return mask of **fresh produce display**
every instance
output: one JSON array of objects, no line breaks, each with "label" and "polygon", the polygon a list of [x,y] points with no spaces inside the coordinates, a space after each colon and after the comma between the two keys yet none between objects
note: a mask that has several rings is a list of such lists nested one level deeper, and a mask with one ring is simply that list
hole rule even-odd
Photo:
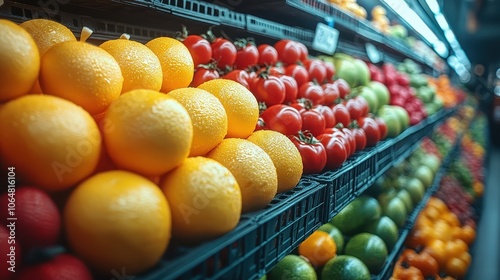
[{"label": "fresh produce display", "polygon": [[415,225],[405,243],[406,247],[398,259],[391,279],[407,279],[408,275],[414,275],[422,278],[427,277],[449,277],[445,279],[463,279],[471,262],[471,256],[469,252],[470,247],[475,238],[476,233],[474,228],[468,225],[463,225],[443,200],[432,196],[416,220]]},{"label": "fresh produce display", "polygon": [[[86,26],[77,35],[75,28],[47,19],[31,19],[19,24],[0,18],[0,137],[0,166],[9,173],[9,186],[0,193],[0,216],[5,227],[0,230],[0,248],[10,254],[3,254],[1,279],[102,279],[143,276],[172,263],[173,274],[154,277],[185,278],[176,268],[187,266],[193,279],[201,272],[214,278],[232,278],[237,273],[271,279],[369,279],[387,270],[387,265],[415,217],[444,160],[473,115],[473,100],[450,119],[451,109],[465,101],[466,92],[454,87],[446,75],[435,78],[426,76],[415,62],[407,59],[398,64],[384,63],[373,64],[341,51],[329,56],[305,46],[311,43],[284,38],[262,42],[239,32],[242,38],[228,36],[220,26],[208,27],[206,34],[194,34],[181,24],[176,36],[153,36],[126,28],[131,34],[96,38]],[[451,232],[442,242],[449,242],[453,261],[438,263],[426,275],[446,274],[459,279],[470,263],[469,245],[474,241],[477,213],[471,205],[482,196],[484,175],[483,166],[486,140],[475,142],[486,126],[483,118],[462,140],[460,157],[453,161],[432,202],[440,198],[448,211],[438,217],[428,205],[415,223],[447,223]],[[443,125],[408,158],[397,153],[387,155],[400,162],[383,175],[374,162],[382,160],[382,147],[404,144],[403,131],[413,138],[447,118]],[[400,259],[393,277],[408,270],[425,272],[419,262],[436,252],[407,244],[406,253]],[[381,6],[370,12],[376,26],[388,34],[407,40],[407,30],[401,25],[391,25]],[[355,1],[327,1],[355,15],[366,25],[367,11]],[[15,244],[10,244],[14,230],[9,225],[9,217],[16,216]],[[200,248],[205,251],[186,264],[186,256]],[[260,264],[240,269],[242,264],[258,258]],[[16,274],[8,273],[6,268],[14,262]]]}]

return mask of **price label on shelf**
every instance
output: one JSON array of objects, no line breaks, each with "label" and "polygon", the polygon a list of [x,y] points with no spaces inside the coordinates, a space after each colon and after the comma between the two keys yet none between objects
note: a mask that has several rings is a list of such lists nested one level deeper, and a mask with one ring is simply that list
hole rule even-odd
[{"label": "price label on shelf", "polygon": [[372,44],[370,43],[366,43],[365,46],[366,52],[368,57],[370,61],[371,62],[375,64],[381,62],[382,60],[382,55],[380,51]]},{"label": "price label on shelf", "polygon": [[339,36],[339,31],[323,23],[318,23],[316,29],[314,38],[312,46],[313,49],[330,55],[334,54],[337,47],[338,40]]}]

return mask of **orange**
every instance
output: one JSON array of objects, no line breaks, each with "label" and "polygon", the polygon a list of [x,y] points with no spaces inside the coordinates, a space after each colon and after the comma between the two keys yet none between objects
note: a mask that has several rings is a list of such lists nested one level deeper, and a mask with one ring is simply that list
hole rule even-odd
[{"label": "orange", "polygon": [[172,97],[156,91],[138,89],[123,94],[108,109],[102,124],[105,143],[106,148],[111,159],[119,167],[145,175],[160,175],[167,172],[180,165],[190,152],[193,135],[192,123],[188,113],[184,107]]},{"label": "orange", "polygon": [[430,254],[438,263],[440,268],[444,268],[447,258],[446,243],[440,240],[436,239],[437,240],[432,240],[424,249],[424,251]]},{"label": "orange", "polygon": [[43,56],[48,49],[57,44],[62,42],[71,41],[76,41],[76,37],[74,35],[72,31],[65,26],[55,21],[46,19],[31,19],[20,24],[20,26],[26,30],[33,38],[38,48],[40,55]]},{"label": "orange", "polygon": [[194,75],[194,63],[191,54],[185,45],[181,42],[173,38],[165,37],[158,37],[146,43],[146,46],[152,50],[156,55],[158,57],[161,64],[163,75],[163,81],[161,91],[167,93],[172,90],[185,87],[188,87],[192,80]]},{"label": "orange", "polygon": [[441,218],[443,220],[449,224],[451,226],[458,226],[460,225],[460,221],[456,215],[452,212],[447,211],[447,212],[442,213]]},{"label": "orange", "polygon": [[160,185],[170,205],[172,213],[173,237],[187,243],[194,243],[209,240],[228,232],[236,227],[240,218],[242,201],[240,189],[236,180],[228,169],[216,161],[205,157],[189,157],[180,166],[165,175],[162,179]]},{"label": "orange", "polygon": [[40,66],[40,55],[35,42],[30,34],[20,26],[8,20],[0,19],[0,103],[5,102],[11,99],[27,94],[31,89],[35,83],[38,77]]},{"label": "orange", "polygon": [[194,88],[181,88],[169,92],[168,95],[174,98],[185,107],[191,118],[193,126],[193,140],[189,156],[196,156],[205,155],[223,140],[227,133],[227,123],[228,123],[226,111],[220,101],[214,96],[205,90]]},{"label": "orange", "polygon": [[[54,45],[62,42],[71,41],[77,41],[72,31],[65,26],[59,23],[52,20],[42,19],[31,19],[20,24],[33,38],[38,48],[41,58],[48,49]],[[30,94],[41,94],[42,92],[40,85],[38,80],[30,91]]]},{"label": "orange", "polygon": [[66,234],[71,249],[88,264],[97,271],[109,274],[113,269],[120,271],[121,267],[126,267],[126,272],[133,275],[153,267],[160,259],[166,250],[170,240],[171,232],[171,214],[167,200],[159,188],[148,179],[130,172],[117,170],[99,173],[89,178],[76,187],[69,197],[64,210],[64,218]]},{"label": "orange", "polygon": [[468,225],[466,225],[462,227],[459,233],[458,238],[459,238],[464,241],[467,245],[471,245],[474,241],[476,237],[476,233],[475,229]]},{"label": "orange", "polygon": [[432,196],[433,197],[430,197],[426,207],[429,206],[433,207],[439,211],[441,213],[448,212],[449,210],[445,202],[440,199],[436,197]]},{"label": "orange", "polygon": [[322,266],[331,259],[335,257],[337,248],[335,243],[328,233],[320,231],[315,231],[306,239],[298,246],[298,250],[299,254],[303,256],[309,260],[314,267],[318,267]]},{"label": "orange", "polygon": [[272,160],[266,152],[258,146],[248,140],[236,138],[226,138],[220,144],[207,154],[207,157],[214,159],[229,169],[236,179],[240,188],[242,195],[242,212],[245,213],[257,210],[262,209],[268,205],[277,193],[277,173]]},{"label": "orange", "polygon": [[66,42],[60,43],[48,49],[42,58],[40,76],[40,85],[43,93],[58,96],[71,101],[81,106],[92,115],[100,113],[106,110],[110,104],[120,96],[123,83],[123,77],[119,65],[113,57],[103,49],[88,43],[78,41],[76,42]]},{"label": "orange", "polygon": [[462,278],[466,275],[468,267],[466,262],[463,260],[456,257],[453,257],[448,259],[444,268],[444,272],[448,275],[457,278],[461,279]]},{"label": "orange", "polygon": [[303,165],[300,153],[291,140],[286,136],[278,132],[270,130],[260,130],[252,133],[247,139],[261,148],[269,155],[273,162],[277,172],[278,180],[278,193],[285,192],[294,188],[298,184],[303,172]]},{"label": "orange", "polygon": [[197,87],[203,89],[213,94],[220,100],[226,111],[228,118],[228,132],[225,138],[247,138],[254,130],[259,117],[259,110],[258,103],[255,97],[247,88],[235,81],[224,79],[215,79],[204,83]]},{"label": "orange", "polygon": [[0,112],[0,130],[2,134],[0,141],[0,151],[5,164],[16,167],[16,173],[29,179],[32,183],[49,191],[61,190],[70,187],[90,175],[96,167],[101,149],[101,138],[98,127],[90,115],[80,107],[66,100],[54,96],[38,95],[27,95],[20,98],[10,101],[3,106]]},{"label": "orange", "polygon": [[160,62],[157,56],[147,47],[141,43],[125,39],[108,40],[99,46],[112,55],[118,63],[120,67],[124,78],[122,92],[126,92],[135,89],[149,89],[157,91],[161,90],[162,80],[162,70]]}]

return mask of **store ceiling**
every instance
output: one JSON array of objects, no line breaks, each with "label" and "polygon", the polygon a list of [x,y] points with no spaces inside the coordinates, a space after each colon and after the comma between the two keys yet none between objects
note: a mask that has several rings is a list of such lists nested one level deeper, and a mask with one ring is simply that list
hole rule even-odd
[{"label": "store ceiling", "polygon": [[500,0],[441,0],[440,3],[444,13],[450,25],[454,31],[459,42],[467,55],[473,66],[477,64],[483,64],[487,72],[490,67],[497,66],[500,62],[500,24]]}]

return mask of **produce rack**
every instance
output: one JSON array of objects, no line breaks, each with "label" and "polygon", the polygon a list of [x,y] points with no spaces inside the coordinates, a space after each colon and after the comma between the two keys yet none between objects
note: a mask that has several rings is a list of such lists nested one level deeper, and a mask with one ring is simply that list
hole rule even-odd
[{"label": "produce rack", "polygon": [[[265,209],[244,215],[235,229],[221,237],[211,241],[189,247],[172,243],[163,259],[153,268],[135,279],[259,279],[312,233],[338,213],[342,208],[363,192],[391,167],[407,157],[417,148],[420,141],[458,109],[454,108],[441,110],[406,130],[395,138],[385,140],[350,157],[339,169],[318,174],[304,176],[293,190],[278,195]],[[213,4],[206,1],[184,0],[102,0],[91,1],[74,0],[59,4],[56,13],[42,6],[34,6],[31,0],[6,1],[0,8],[0,17],[20,22],[35,18],[49,18],[62,23],[78,35],[84,25],[94,30],[92,40],[106,40],[118,38],[122,33],[129,33],[136,41],[145,42],[155,37],[164,36],[174,37],[183,24],[202,33],[209,27],[219,28],[232,37],[247,37],[249,33],[258,36],[264,42],[272,42],[283,38],[294,39],[311,48],[315,33],[315,27],[318,22],[329,23],[334,19],[334,25],[341,33],[338,50],[364,59],[368,58],[365,47],[366,43],[373,44],[384,56],[385,61],[401,61],[405,58],[411,58],[421,65],[426,73],[433,73],[432,63],[424,57],[414,53],[409,47],[396,39],[387,37],[376,30],[365,20],[361,20],[350,14],[318,0],[248,1],[253,4],[226,7]],[[407,221],[408,226],[402,231],[396,249],[401,247],[418,212],[414,212]],[[437,187],[436,181],[415,211],[420,211],[426,200]],[[395,249],[390,255],[384,272],[388,271],[397,253]]]},{"label": "produce rack", "polygon": [[390,278],[398,258],[404,248],[404,243],[413,228],[419,214],[425,207],[431,196],[439,189],[441,180],[446,173],[452,161],[456,158],[460,151],[460,144],[461,144],[463,135],[467,129],[465,129],[457,138],[452,148],[443,160],[440,168],[436,175],[432,184],[425,193],[422,199],[414,209],[412,213],[408,216],[404,226],[400,231],[399,237],[388,257],[383,267],[378,275],[372,277],[372,280],[384,280]]},{"label": "produce rack", "polygon": [[[433,63],[424,56],[416,53],[399,39],[386,36],[374,28],[368,21],[357,17],[350,13],[318,0],[252,1],[242,1],[238,4],[221,6],[206,1],[190,0],[102,0],[90,1],[78,0],[66,1],[56,6],[33,5],[33,1],[18,0],[6,2],[0,9],[0,16],[19,22],[34,18],[49,18],[62,23],[79,35],[83,25],[93,29],[94,33],[91,38],[95,40],[106,40],[118,38],[122,33],[129,33],[135,41],[145,42],[155,37],[164,36],[174,37],[184,24],[197,33],[204,33],[210,27],[219,29],[232,38],[241,38],[253,34],[259,36],[259,42],[270,42],[284,38],[293,39],[311,47],[314,38],[316,25],[319,22],[331,24],[340,31],[340,43],[349,43],[338,50],[368,60],[365,47],[367,43],[374,45],[385,61],[394,62],[409,58],[421,65],[425,73],[434,76]],[[218,3],[222,1],[212,1]]]},{"label": "produce rack", "polygon": [[308,236],[329,220],[345,206],[366,189],[391,166],[409,156],[423,138],[446,119],[455,113],[456,109],[443,109],[420,123],[407,129],[404,133],[395,138],[382,141],[373,147],[357,153],[336,170],[314,175],[304,176],[296,187],[291,191],[277,195],[266,209],[242,215],[240,223],[233,231],[212,241],[191,247],[170,247],[168,253],[156,267],[142,275],[138,275],[137,279],[258,279],[272,268],[284,257],[289,254]]}]

